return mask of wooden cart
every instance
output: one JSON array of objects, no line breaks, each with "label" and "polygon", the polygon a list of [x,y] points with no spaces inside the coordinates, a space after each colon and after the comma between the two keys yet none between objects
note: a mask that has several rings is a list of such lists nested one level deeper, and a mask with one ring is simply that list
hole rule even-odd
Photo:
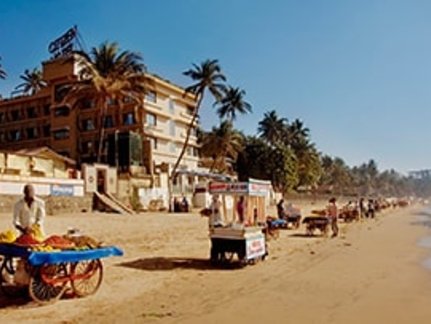
[{"label": "wooden cart", "polygon": [[[54,302],[61,298],[69,287],[73,294],[78,297],[84,297],[95,293],[99,288],[103,280],[103,267],[101,259],[111,256],[122,256],[122,251],[115,247],[105,247],[96,249],[76,251],[42,252],[33,252],[27,248],[5,243],[0,244],[0,255],[3,257],[0,265],[0,288],[3,294],[9,297],[18,297],[27,291],[30,297],[36,302],[40,304],[46,304]],[[28,280],[24,283],[17,280],[18,273],[24,271]],[[25,269],[18,269],[23,266]]]}]

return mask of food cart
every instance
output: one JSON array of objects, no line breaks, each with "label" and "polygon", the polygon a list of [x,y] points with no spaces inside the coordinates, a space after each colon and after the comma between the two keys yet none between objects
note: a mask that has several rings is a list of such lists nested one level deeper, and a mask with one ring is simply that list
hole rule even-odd
[{"label": "food cart", "polygon": [[[115,247],[102,247],[85,250],[67,250],[48,252],[41,252],[35,251],[27,247],[21,246],[11,243],[0,243],[0,259],[3,259],[0,265],[0,288],[4,295],[11,297],[17,297],[27,290],[31,298],[36,302],[40,304],[46,304],[54,302],[61,298],[68,288],[71,288],[71,292],[78,297],[84,297],[95,293],[101,285],[103,278],[103,267],[101,259],[112,256],[120,256],[124,253],[119,249]],[[25,266],[26,279],[22,282],[17,282],[20,264]]]},{"label": "food cart", "polygon": [[[236,255],[238,260],[243,265],[257,262],[255,261],[264,260],[267,254],[266,240],[263,232],[263,228],[266,218],[266,208],[269,202],[271,187],[271,182],[251,179],[247,182],[211,182],[209,186],[209,192],[214,195],[220,195],[222,206],[222,212],[226,226],[210,229],[211,249],[210,257],[213,264],[218,265],[232,262]],[[243,224],[239,224],[237,212],[235,208],[240,197],[244,197],[245,210],[244,215],[245,219]]]}]

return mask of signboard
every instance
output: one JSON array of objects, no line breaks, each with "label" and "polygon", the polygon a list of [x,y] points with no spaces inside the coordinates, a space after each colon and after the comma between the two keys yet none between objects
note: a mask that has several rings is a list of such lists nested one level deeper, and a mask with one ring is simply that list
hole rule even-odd
[{"label": "signboard", "polygon": [[73,185],[62,185],[54,184],[52,185],[51,186],[51,195],[54,196],[73,196],[74,194],[74,189]]},{"label": "signboard", "polygon": [[244,182],[237,182],[233,183],[223,182],[211,182],[209,186],[209,189],[210,193],[230,193],[234,194],[237,193],[242,194],[246,194],[248,191],[248,183]]},{"label": "signboard", "polygon": [[246,241],[246,256],[247,260],[254,259],[264,256],[266,252],[265,241],[265,239],[263,235],[255,235],[257,236],[252,236],[247,238]]},{"label": "signboard", "polygon": [[77,33],[77,26],[74,26],[67,31],[61,36],[49,44],[48,49],[49,53],[53,55],[54,59],[55,58],[62,56],[67,56],[67,55],[72,53],[74,49],[74,40],[76,39]]}]

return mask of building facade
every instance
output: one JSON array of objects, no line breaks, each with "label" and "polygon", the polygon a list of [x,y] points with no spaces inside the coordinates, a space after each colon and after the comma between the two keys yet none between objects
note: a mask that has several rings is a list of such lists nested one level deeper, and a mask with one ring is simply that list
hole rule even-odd
[{"label": "building facade", "polygon": [[[77,80],[79,67],[74,56],[67,58],[60,58],[44,62],[42,70],[47,86],[33,95],[0,99],[0,150],[14,150],[46,146],[65,156],[75,159],[79,164],[95,162],[99,145],[99,132],[102,122],[99,109],[91,98],[83,98],[71,107],[62,103],[65,95],[64,85]],[[125,97],[122,103],[112,101],[108,103],[108,112],[104,120],[105,140],[116,134],[132,131],[143,134],[143,172],[149,174],[157,173],[162,169],[174,165],[184,143],[187,129],[197,102],[192,94],[184,95],[184,89],[157,76],[148,74],[152,88],[147,92],[143,105],[138,105]],[[199,147],[194,129],[181,165],[180,169],[197,169],[199,159],[198,155]],[[105,143],[101,161],[107,163],[108,147]]]}]

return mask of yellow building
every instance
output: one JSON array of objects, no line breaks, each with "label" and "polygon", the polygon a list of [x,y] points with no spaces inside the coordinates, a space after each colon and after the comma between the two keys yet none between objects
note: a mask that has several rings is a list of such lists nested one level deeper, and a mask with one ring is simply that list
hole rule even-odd
[{"label": "yellow building", "polygon": [[[99,129],[102,123],[98,108],[94,104],[91,98],[83,98],[73,107],[62,103],[64,95],[62,86],[78,79],[79,66],[77,58],[72,55],[66,58],[58,58],[43,62],[42,74],[47,86],[34,95],[0,99],[0,150],[28,149],[48,146],[58,153],[76,160],[78,164],[95,162],[99,144]],[[191,117],[196,105],[195,97],[190,94],[184,95],[184,89],[155,75],[148,74],[151,84],[151,90],[147,93],[143,106],[137,107],[135,103],[125,98],[120,108],[119,102],[110,102],[108,112],[104,124],[106,131],[106,140],[116,134],[132,131],[140,132],[144,124],[144,134],[142,159],[145,164],[136,170],[141,174],[149,174],[158,173],[162,164],[172,167],[178,156],[185,140],[187,128],[191,121]],[[197,138],[193,134],[180,168],[196,170],[198,166],[198,149]],[[108,162],[107,148],[103,153],[102,162]],[[135,114],[136,108],[142,109],[144,114]],[[145,120],[135,120],[137,115],[142,115]]]}]

